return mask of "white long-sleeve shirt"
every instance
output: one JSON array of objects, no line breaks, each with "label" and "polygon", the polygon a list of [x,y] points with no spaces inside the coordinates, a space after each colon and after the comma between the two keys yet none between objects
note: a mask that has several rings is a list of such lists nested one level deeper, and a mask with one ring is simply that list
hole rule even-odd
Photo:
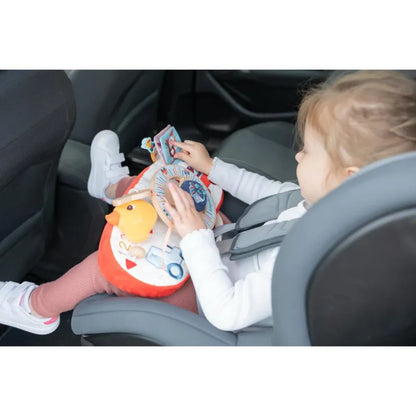
[{"label": "white long-sleeve shirt", "polygon": [[[228,254],[220,255],[214,237],[212,230],[203,229],[191,232],[183,238],[180,245],[192,279],[200,305],[206,317],[213,325],[222,330],[235,331],[255,324],[264,326],[272,324],[271,286],[273,267],[280,247],[268,249],[247,258],[231,261]],[[297,184],[271,180],[215,158],[209,179],[234,196],[246,203],[250,204],[264,197],[300,188]],[[269,221],[265,224],[283,221],[300,217],[306,212],[304,200],[296,206],[282,212],[275,220]]]}]

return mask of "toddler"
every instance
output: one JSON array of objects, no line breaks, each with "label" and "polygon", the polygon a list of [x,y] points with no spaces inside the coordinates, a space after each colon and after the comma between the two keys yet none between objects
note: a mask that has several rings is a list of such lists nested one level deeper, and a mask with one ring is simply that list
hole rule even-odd
[{"label": "toddler", "polygon": [[[364,166],[377,160],[400,153],[416,150],[416,83],[398,73],[386,71],[357,71],[313,89],[303,98],[298,114],[297,126],[302,148],[296,155],[298,184],[271,180],[224,162],[217,158],[212,159],[202,144],[190,140],[176,145],[182,149],[175,156],[201,172],[207,174],[209,179],[234,196],[249,204],[267,196],[300,188],[303,199],[297,206],[284,211],[268,224],[298,218],[305,214],[309,206],[323,197]],[[182,238],[180,246],[191,276],[192,281],[164,300],[196,312],[194,289],[202,310],[208,320],[219,329],[233,331],[256,325],[272,325],[271,281],[273,268],[279,248],[270,248],[245,259],[230,261],[228,254],[219,254],[212,230],[207,229],[196,211],[191,197],[175,185],[169,184],[175,206],[166,205],[177,231]],[[57,326],[58,318],[50,318],[72,308],[85,297],[104,292],[120,295],[128,295],[111,286],[100,274],[94,253],[58,280],[37,287],[27,282],[20,285],[12,282],[2,283],[0,290],[0,322],[34,332],[40,328],[49,333]],[[113,140],[111,146],[99,146],[104,157],[97,159],[110,161],[106,165],[92,160],[91,183],[95,182],[100,185],[88,187],[92,196],[112,198],[119,195],[132,178],[125,177],[120,164],[117,141]],[[79,286],[88,286],[88,290],[82,291],[66,303],[58,295],[66,285],[76,291],[75,279]],[[40,324],[25,327],[23,323],[29,320]]]}]

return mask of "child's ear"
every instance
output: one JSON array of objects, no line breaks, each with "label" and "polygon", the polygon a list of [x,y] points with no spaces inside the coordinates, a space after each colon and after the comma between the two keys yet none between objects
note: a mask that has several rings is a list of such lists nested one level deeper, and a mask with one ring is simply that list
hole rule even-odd
[{"label": "child's ear", "polygon": [[360,168],[356,166],[351,166],[346,168],[346,172],[348,177],[357,172],[361,169]]}]

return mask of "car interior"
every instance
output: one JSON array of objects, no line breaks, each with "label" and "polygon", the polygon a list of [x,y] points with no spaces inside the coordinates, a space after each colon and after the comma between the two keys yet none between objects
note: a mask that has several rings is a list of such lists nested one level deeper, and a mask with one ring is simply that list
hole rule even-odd
[{"label": "car interior", "polygon": [[[2,221],[0,227],[0,280],[47,282],[56,279],[97,249],[105,220],[112,207],[88,194],[87,184],[90,167],[90,146],[94,135],[105,128],[117,132],[131,174],[137,174],[152,163],[149,153],[140,147],[142,138],[152,137],[168,124],[175,126],[181,138],[202,142],[213,156],[273,179],[296,182],[296,114],[302,95],[311,86],[327,81],[345,72],[335,70],[0,70],[1,162],[0,188]],[[272,299],[274,327],[255,331],[226,332],[215,328],[204,317],[153,299],[97,295],[83,301],[73,311],[62,314],[60,328],[50,335],[40,336],[0,325],[0,346],[49,346],[200,345],[204,346],[341,345],[416,345],[415,256],[416,185],[412,179],[416,174],[416,155],[407,153],[369,165],[313,206],[284,241],[273,271]],[[225,193],[222,211],[235,222],[247,205]],[[386,186],[391,195],[385,198]]]}]

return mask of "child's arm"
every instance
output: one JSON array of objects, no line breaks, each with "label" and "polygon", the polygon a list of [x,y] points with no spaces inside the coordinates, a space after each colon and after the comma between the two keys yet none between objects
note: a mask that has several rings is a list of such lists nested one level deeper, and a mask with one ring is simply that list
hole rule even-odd
[{"label": "child's arm", "polygon": [[236,331],[247,327],[272,316],[271,291],[272,275],[261,272],[255,272],[247,273],[245,278],[234,282],[230,277],[228,269],[222,261],[211,230],[206,229],[189,233],[182,239],[180,246],[194,285],[198,300],[206,317],[211,324],[224,331]]},{"label": "child's arm", "polygon": [[259,199],[282,192],[297,189],[299,185],[289,182],[282,182],[269,179],[261,175],[246,170],[229,163],[224,162],[218,158],[212,159],[204,146],[200,143],[186,140],[185,142],[172,142],[175,146],[181,147],[181,151],[176,153],[174,157],[183,160],[195,169],[207,175],[210,181],[216,184],[229,193],[249,205]]},{"label": "child's arm", "polygon": [[198,298],[207,319],[215,326],[222,330],[239,330],[271,316],[271,276],[264,273],[249,273],[244,280],[239,280],[234,284],[228,274],[228,270],[222,261],[211,230],[207,230],[204,223],[194,207],[192,199],[189,194],[172,184],[168,184],[175,204],[175,208],[166,203],[166,208],[172,217],[176,230],[183,238],[180,245],[195,287]]},{"label": "child's arm", "polygon": [[208,179],[219,186],[230,194],[248,204],[250,204],[262,198],[279,193],[300,188],[297,184],[290,182],[281,182],[276,180],[272,180],[256,173],[250,172],[233,164],[227,163],[216,157],[213,161],[213,166],[209,175]]}]

